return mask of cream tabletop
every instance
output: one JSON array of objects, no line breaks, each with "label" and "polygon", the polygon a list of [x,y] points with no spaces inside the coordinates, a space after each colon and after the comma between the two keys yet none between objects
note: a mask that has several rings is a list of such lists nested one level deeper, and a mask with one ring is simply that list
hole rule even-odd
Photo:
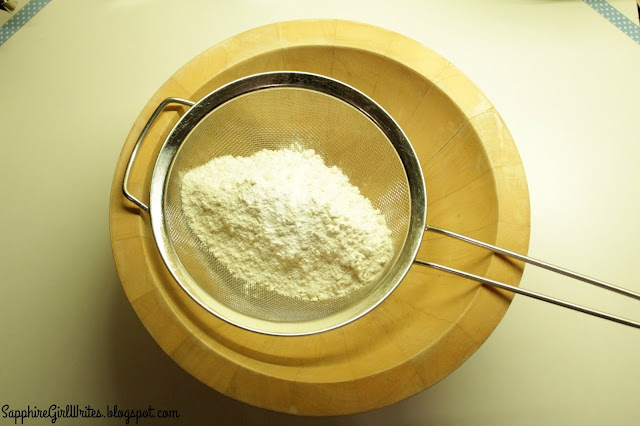
[{"label": "cream tabletop", "polygon": [[[337,18],[373,24],[413,38],[451,61],[481,89],[501,114],[519,150],[527,175],[531,206],[530,255],[639,292],[640,282],[633,271],[638,253],[640,200],[636,184],[640,182],[638,116],[640,109],[640,45],[595,10],[591,3],[611,5],[638,24],[634,0],[601,2],[524,0],[498,1],[327,1],[320,3],[257,0],[219,1],[112,0],[108,1],[52,0],[0,46],[0,141],[7,150],[0,157],[3,235],[0,262],[2,277],[0,292],[0,424],[13,424],[16,410],[48,409],[52,405],[102,410],[164,410],[181,415],[174,419],[140,418],[138,424],[401,424],[532,424],[638,425],[637,397],[640,393],[640,331],[517,296],[496,330],[469,360],[445,379],[415,396],[385,408],[361,414],[331,418],[305,418],[263,410],[226,397],[194,379],[167,356],[146,331],[125,296],[113,260],[109,238],[109,195],[115,166],[130,128],[151,96],[178,69],[202,51],[238,33],[270,23],[295,19]],[[528,266],[519,285],[640,321],[640,303]],[[59,418],[56,424],[125,424],[126,417],[96,418]],[[51,418],[24,418],[24,424],[51,424]]]}]

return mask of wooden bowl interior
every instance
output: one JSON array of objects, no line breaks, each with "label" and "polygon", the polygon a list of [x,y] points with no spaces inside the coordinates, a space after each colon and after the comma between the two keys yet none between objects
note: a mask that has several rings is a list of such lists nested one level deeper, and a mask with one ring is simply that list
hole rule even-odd
[{"label": "wooden bowl interior", "polygon": [[[261,72],[283,70],[314,72],[338,79],[364,92],[384,107],[406,132],[418,156],[424,172],[428,204],[428,222],[436,226],[470,233],[486,241],[495,240],[497,218],[497,195],[491,167],[482,143],[472,126],[464,126],[468,119],[450,98],[433,83],[409,68],[387,57],[363,50],[330,46],[302,46],[267,53],[245,60],[215,76],[194,93],[193,98],[198,99],[219,87],[238,78]],[[416,265],[415,275],[424,275],[420,283],[413,284],[411,279],[401,284],[391,298],[401,300],[422,313],[416,316],[406,315],[393,333],[401,333],[407,327],[425,330],[405,346],[403,356],[413,357],[436,342],[451,324],[465,312],[479,288],[477,284],[452,276],[438,274]],[[347,369],[335,368],[354,354],[341,349],[337,353],[335,345],[322,345],[310,353],[305,347],[323,336],[298,337],[255,351],[256,342],[277,338],[265,337],[231,327],[221,327],[214,339],[231,342],[241,340],[237,349],[254,359],[270,360],[264,367],[274,369],[268,374],[275,374],[285,379],[292,379],[299,373],[272,361],[279,359],[314,371],[314,377],[323,377],[338,381],[354,379],[353,373]],[[491,258],[489,254],[471,246],[465,246],[445,238],[431,237],[423,241],[418,258],[428,259],[477,274],[485,273]],[[366,368],[358,372],[358,376],[374,375],[394,364],[397,349],[389,345],[370,343],[384,341],[389,329],[367,326],[368,320],[346,326],[345,330],[358,329],[369,337],[366,347],[353,347],[363,356],[371,359]],[[370,78],[371,69],[385,70],[376,78]],[[203,321],[217,320],[205,314]],[[237,339],[238,332],[244,335],[242,339]]]}]

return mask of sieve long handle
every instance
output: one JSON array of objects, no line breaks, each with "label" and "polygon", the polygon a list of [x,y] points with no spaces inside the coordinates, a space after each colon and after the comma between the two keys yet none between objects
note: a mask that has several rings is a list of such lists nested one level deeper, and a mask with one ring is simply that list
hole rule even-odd
[{"label": "sieve long handle", "polygon": [[[640,329],[640,322],[634,321],[568,302],[538,293],[458,270],[423,260],[416,259],[415,262],[430,267],[499,288],[539,300],[625,325]],[[510,257],[535,265],[569,277],[580,280],[635,299],[640,300],[640,294],[629,290],[606,283],[535,259],[456,233],[427,225],[425,230],[448,236],[492,251]]]},{"label": "sieve long handle", "polygon": [[195,102],[175,97],[170,97],[161,102],[153,113],[140,134],[133,149],[124,174],[123,184],[122,188],[124,196],[143,210],[148,213],[149,211],[149,207],[128,191],[128,187],[131,170],[141,144],[149,130],[163,110],[171,103],[176,103],[191,106],[195,105]]}]

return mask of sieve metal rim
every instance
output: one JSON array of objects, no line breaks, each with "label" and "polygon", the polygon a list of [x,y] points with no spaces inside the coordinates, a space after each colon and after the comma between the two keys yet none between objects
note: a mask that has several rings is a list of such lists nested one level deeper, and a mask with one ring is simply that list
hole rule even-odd
[{"label": "sieve metal rim", "polygon": [[[421,243],[426,223],[426,189],[423,174],[415,152],[406,135],[394,119],[374,100],[357,89],[342,82],[322,75],[296,71],[279,71],[251,75],[231,82],[211,92],[193,105],[178,121],[167,137],[159,151],[151,179],[149,212],[153,236],[162,259],[172,276],[189,297],[210,313],[231,324],[247,330],[264,334],[287,336],[309,335],[327,331],[346,325],[367,314],[385,300],[398,286],[413,264]],[[316,91],[336,98],[354,107],[372,121],[384,134],[393,146],[403,165],[409,185],[410,199],[409,229],[402,249],[394,267],[394,283],[378,300],[356,315],[328,327],[297,332],[275,331],[269,327],[269,322],[251,318],[254,323],[263,323],[264,327],[253,327],[231,319],[228,314],[212,308],[197,295],[186,281],[197,285],[184,269],[171,243],[166,226],[164,203],[169,173],[174,159],[182,143],[193,128],[206,116],[218,107],[235,98],[259,90],[282,87],[297,88]]]}]

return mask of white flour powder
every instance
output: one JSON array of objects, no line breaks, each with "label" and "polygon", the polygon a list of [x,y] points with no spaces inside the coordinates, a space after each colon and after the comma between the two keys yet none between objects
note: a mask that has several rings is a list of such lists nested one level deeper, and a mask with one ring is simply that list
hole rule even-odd
[{"label": "white flour powder", "polygon": [[285,149],[280,151],[263,150],[249,157],[224,156],[189,171],[183,177],[182,195],[183,210],[193,231],[219,261],[235,276],[255,285],[263,286],[282,295],[311,301],[326,300],[343,296],[376,280],[392,255],[391,233],[383,217],[338,168],[325,166],[321,158],[312,150]]}]

